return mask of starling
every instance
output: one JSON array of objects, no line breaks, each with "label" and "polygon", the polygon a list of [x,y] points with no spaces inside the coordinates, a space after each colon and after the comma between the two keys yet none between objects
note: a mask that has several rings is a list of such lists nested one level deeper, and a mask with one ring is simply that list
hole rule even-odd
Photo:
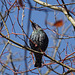
[{"label": "starling", "polygon": [[[33,29],[33,31],[30,37],[31,40],[29,40],[29,43],[32,49],[36,50],[36,51],[39,51],[39,52],[44,52],[46,49],[48,45],[48,38],[45,32],[43,31],[43,29],[37,24],[33,22],[30,20],[31,23],[32,23],[32,29]],[[42,65],[41,63],[42,63],[42,55],[38,53],[34,53],[34,56],[35,56],[35,60],[37,60],[35,61],[35,65],[34,65],[35,67],[41,67]],[[32,41],[31,40],[32,40]]]}]

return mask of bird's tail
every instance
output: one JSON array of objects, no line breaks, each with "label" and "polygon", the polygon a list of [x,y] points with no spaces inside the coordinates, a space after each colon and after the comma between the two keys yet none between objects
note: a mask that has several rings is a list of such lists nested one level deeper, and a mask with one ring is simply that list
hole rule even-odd
[{"label": "bird's tail", "polygon": [[36,58],[35,65],[33,66],[37,67],[41,67],[42,65],[42,55],[38,54],[35,54],[35,60]]},{"label": "bird's tail", "polygon": [[42,65],[40,61],[38,61],[40,62],[36,61],[34,66],[37,67],[41,67]]}]

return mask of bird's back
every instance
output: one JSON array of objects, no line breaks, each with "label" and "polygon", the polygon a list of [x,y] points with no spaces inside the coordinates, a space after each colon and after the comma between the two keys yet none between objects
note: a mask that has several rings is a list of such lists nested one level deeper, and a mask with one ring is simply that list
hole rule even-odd
[{"label": "bird's back", "polygon": [[[40,51],[39,50],[38,48],[39,48],[44,52],[46,49],[48,45],[48,38],[45,32],[41,29],[39,30],[37,30],[33,31],[30,37],[30,38],[33,42],[29,41],[30,45],[32,49]],[[34,42],[34,44],[32,43]],[[37,46],[36,47],[36,45],[37,45]]]},{"label": "bird's back", "polygon": [[[46,49],[48,45],[48,38],[46,34],[43,30],[39,25],[35,23],[30,20],[30,21],[32,24],[33,31],[30,37],[31,40],[29,40],[29,43],[32,49],[33,49],[40,52],[44,52]],[[34,53],[35,57],[35,65],[33,66],[37,67],[41,67],[42,66],[41,62],[42,64],[42,55],[38,53]]]}]

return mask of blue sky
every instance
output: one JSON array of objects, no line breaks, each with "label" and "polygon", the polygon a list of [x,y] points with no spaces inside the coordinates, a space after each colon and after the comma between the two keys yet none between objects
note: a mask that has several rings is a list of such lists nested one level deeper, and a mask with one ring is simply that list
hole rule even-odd
[{"label": "blue sky", "polygon": [[[45,29],[46,27],[45,21],[46,17],[46,12],[44,10],[48,10],[48,16],[47,21],[50,22],[54,23],[55,21],[55,16],[56,14],[56,19],[58,20],[62,19],[64,22],[64,26],[63,26],[59,28],[58,29],[58,33],[61,34],[64,32],[67,27],[71,24],[67,19],[63,13],[58,11],[53,10],[46,7],[41,9],[44,9],[42,10],[44,11],[39,10],[41,11],[33,9],[32,8],[31,15],[31,20],[36,23],[40,25],[41,27],[41,28]],[[17,69],[19,68],[19,71],[25,71],[24,55],[24,50],[22,49],[20,49],[10,45],[8,45],[4,52],[6,52],[10,49],[11,50],[13,59],[19,59],[17,58],[21,59],[22,57],[22,60],[20,61],[14,61],[14,64]],[[58,49],[58,51],[56,55],[56,60],[59,60],[59,56],[58,52],[61,53],[61,58],[64,59],[65,57],[65,55],[66,51],[68,55],[69,54],[73,52],[75,47],[75,39],[73,38],[69,38],[71,39],[62,39],[60,46]],[[47,47],[46,54],[47,54],[52,57],[54,52],[55,48],[50,48],[56,46],[57,46],[59,41],[59,39],[57,39],[55,40],[56,34],[51,31],[52,30],[55,30],[56,32],[56,28],[49,25],[47,25],[51,30],[43,30],[47,33],[49,40],[48,49]],[[18,23],[17,21],[17,17],[18,11],[17,7],[15,7],[10,14],[12,20],[14,25],[14,27],[16,31],[16,33],[19,33],[23,34],[21,28],[20,28]],[[24,14],[25,16],[23,20],[23,26],[24,26],[23,28],[26,33],[27,31],[27,27],[29,18],[28,20],[28,17],[30,8],[27,2],[25,5]],[[28,65],[29,69],[33,69],[34,67],[34,65],[32,60],[32,56],[31,56],[29,51],[27,51],[27,55]],[[24,45],[24,41],[19,38],[13,34],[12,35],[11,33],[10,38],[13,40],[23,45]],[[72,24],[71,26],[65,34],[66,35],[71,36],[75,36],[75,33],[72,32],[74,32],[73,29]],[[12,32],[12,26],[9,16],[6,23],[6,24],[10,33]],[[7,57],[9,54],[10,53],[6,53],[2,56],[1,60],[5,63],[7,59]],[[22,8],[20,8],[19,13],[19,21],[21,25],[22,19],[22,12],[23,12]],[[48,71],[47,67],[43,66],[45,67],[40,68],[39,71],[40,69],[42,74],[46,73],[47,69]],[[58,3],[55,1],[57,0],[48,0],[48,3],[53,4],[53,5]],[[28,74],[36,75],[34,74],[39,72],[38,71],[38,69],[34,70],[32,72],[28,72]],[[62,73],[62,71],[63,71],[61,66],[57,68],[56,71],[60,73]],[[30,36],[33,30],[32,29],[31,24],[30,22],[29,29],[30,27],[29,32],[29,36]],[[49,58],[44,57],[43,62],[45,58],[46,62],[46,63],[50,63],[50,59],[47,59]],[[3,48],[5,45],[6,44],[1,44],[0,51],[1,54]],[[5,70],[5,73],[8,73],[12,75],[14,74],[9,70]],[[31,1],[31,2],[34,7],[36,3],[32,0]],[[7,32],[5,31],[1,32],[5,35],[7,35]],[[5,6],[3,9],[3,14],[6,11]],[[53,64],[52,66],[53,68],[57,65],[59,64]],[[52,72],[48,75],[54,75],[56,74]],[[6,40],[1,38],[0,37],[0,41],[3,42],[3,40]],[[66,3],[69,3],[70,1],[71,0],[66,0]],[[9,66],[12,68],[10,63],[8,63],[8,67]],[[24,39],[22,35],[18,35],[23,39]],[[37,4],[37,7],[39,7],[42,5]],[[30,44],[27,41],[28,45]],[[42,0],[40,1],[44,1],[46,0]],[[56,43],[55,45],[54,40]],[[70,8],[70,6],[67,7]],[[5,28],[6,27],[2,28],[5,29]],[[36,73],[31,73],[34,72]],[[1,12],[1,8],[0,10]],[[73,66],[75,66],[74,64]],[[19,67],[20,65],[20,69]],[[60,70],[61,68],[61,72]]]}]

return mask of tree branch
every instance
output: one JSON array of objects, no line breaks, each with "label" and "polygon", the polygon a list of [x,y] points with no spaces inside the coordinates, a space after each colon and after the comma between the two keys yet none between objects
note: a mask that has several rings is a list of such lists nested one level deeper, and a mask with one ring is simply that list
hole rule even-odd
[{"label": "tree branch", "polygon": [[36,51],[32,49],[31,49],[28,47],[26,47],[16,42],[9,38],[5,36],[0,32],[0,35],[4,38],[8,40],[21,47],[24,49],[32,52],[41,54],[50,59],[58,64],[60,64],[60,65],[73,71],[75,71],[75,69],[68,66],[62,63],[61,62],[54,59],[48,55],[44,54],[46,53]]},{"label": "tree branch", "polygon": [[63,8],[51,5],[46,3],[39,0],[33,0],[39,4],[49,8],[63,12],[67,18],[72,24],[75,30],[75,21],[71,15],[69,15],[65,9],[66,8]]}]

